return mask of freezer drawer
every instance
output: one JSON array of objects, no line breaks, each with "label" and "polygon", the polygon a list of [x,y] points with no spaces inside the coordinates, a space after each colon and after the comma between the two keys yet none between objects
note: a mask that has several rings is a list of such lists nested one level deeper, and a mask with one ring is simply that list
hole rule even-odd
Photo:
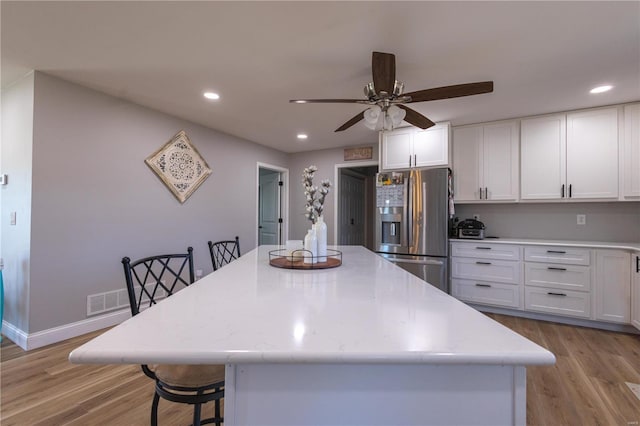
[{"label": "freezer drawer", "polygon": [[437,288],[449,294],[448,283],[447,258],[408,256],[399,256],[382,254],[386,259]]},{"label": "freezer drawer", "polygon": [[492,283],[480,281],[470,280],[452,279],[452,295],[458,299],[463,301],[520,309],[522,309],[520,298],[520,286],[516,286],[509,284]]},{"label": "freezer drawer", "polygon": [[521,270],[519,262],[496,260],[479,260],[472,258],[458,258],[454,257],[451,261],[452,266],[452,277],[456,278],[474,280],[479,280],[512,284],[517,284],[521,283]]}]

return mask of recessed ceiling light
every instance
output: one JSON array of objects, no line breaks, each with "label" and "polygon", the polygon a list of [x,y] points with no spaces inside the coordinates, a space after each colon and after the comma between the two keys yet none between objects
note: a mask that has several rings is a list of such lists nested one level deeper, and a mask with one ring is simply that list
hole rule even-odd
[{"label": "recessed ceiling light", "polygon": [[307,139],[308,137],[308,135],[303,133],[299,133],[301,134],[297,134],[297,138],[303,140]]},{"label": "recessed ceiling light", "polygon": [[303,104],[308,102],[305,100],[296,100],[292,102],[300,104]]},{"label": "recessed ceiling light", "polygon": [[220,95],[216,93],[212,92],[205,92],[204,95],[205,98],[212,100],[216,100],[220,99]]},{"label": "recessed ceiling light", "polygon": [[599,86],[594,88],[590,90],[590,93],[594,94],[606,92],[612,89],[613,86],[609,85],[602,85],[604,86]]}]

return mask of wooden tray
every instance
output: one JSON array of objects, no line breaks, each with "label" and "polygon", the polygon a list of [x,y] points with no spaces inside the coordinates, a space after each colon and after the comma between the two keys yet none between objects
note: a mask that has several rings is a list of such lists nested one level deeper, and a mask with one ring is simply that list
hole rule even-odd
[{"label": "wooden tray", "polygon": [[326,269],[338,267],[342,264],[341,260],[342,254],[340,251],[327,249],[326,262],[304,263],[304,251],[300,250],[294,255],[286,255],[286,250],[284,249],[270,251],[269,254],[270,258],[269,263],[271,266],[288,269],[314,270],[315,269]]}]

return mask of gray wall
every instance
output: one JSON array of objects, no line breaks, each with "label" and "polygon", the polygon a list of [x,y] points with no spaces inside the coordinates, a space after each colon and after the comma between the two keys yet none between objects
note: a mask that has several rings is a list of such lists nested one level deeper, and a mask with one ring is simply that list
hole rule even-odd
[{"label": "gray wall", "polygon": [[[344,148],[331,149],[289,154],[290,186],[290,228],[289,239],[303,239],[311,225],[304,215],[305,199],[302,184],[302,175],[304,168],[314,164],[318,169],[314,178],[314,184],[318,186],[323,179],[329,179],[332,185],[330,194],[325,201],[323,216],[328,230],[328,244],[335,244],[335,234],[334,211],[336,190],[335,165],[340,164],[346,164],[350,167],[355,167],[367,161],[344,161]],[[370,146],[373,146],[373,159],[367,162],[378,161],[378,136],[376,132],[372,132]]]},{"label": "gray wall", "polygon": [[[2,91],[2,126],[0,150],[0,173],[8,174],[8,184],[0,187],[0,252],[4,262],[3,279],[5,294],[4,319],[21,330],[27,330],[29,323],[29,299],[31,232],[30,224],[32,211],[31,199],[32,187],[32,147],[34,91],[34,74],[30,73],[22,79]],[[16,212],[16,226],[10,225],[10,212]]]},{"label": "gray wall", "polygon": [[[480,215],[480,219],[487,227],[487,235],[509,238],[521,238],[590,241],[621,242],[640,242],[640,202],[613,202],[611,203],[555,203],[533,204],[521,203],[517,204],[465,205],[456,205],[456,217],[461,219],[470,218],[476,213]],[[586,214],[586,225],[576,225],[576,214]]]},{"label": "gray wall", "polygon": [[[257,161],[287,167],[287,154],[243,140],[36,72],[33,147],[33,173],[30,318],[29,333],[86,319],[86,295],[123,288],[124,280],[120,260],[124,255],[134,259],[157,253],[186,252],[187,246],[194,246],[196,269],[212,272],[206,240],[229,239],[239,235],[243,254],[255,247]],[[183,129],[214,171],[182,206],[143,161]]]}]

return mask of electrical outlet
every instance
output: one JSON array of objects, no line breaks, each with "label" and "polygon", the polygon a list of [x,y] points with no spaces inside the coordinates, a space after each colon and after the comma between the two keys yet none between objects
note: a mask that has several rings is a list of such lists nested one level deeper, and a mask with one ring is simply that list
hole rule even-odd
[{"label": "electrical outlet", "polygon": [[578,214],[577,217],[577,225],[586,225],[586,215],[584,214]]},{"label": "electrical outlet", "polygon": [[480,220],[480,215],[478,214],[473,214],[473,219],[478,220]]}]

